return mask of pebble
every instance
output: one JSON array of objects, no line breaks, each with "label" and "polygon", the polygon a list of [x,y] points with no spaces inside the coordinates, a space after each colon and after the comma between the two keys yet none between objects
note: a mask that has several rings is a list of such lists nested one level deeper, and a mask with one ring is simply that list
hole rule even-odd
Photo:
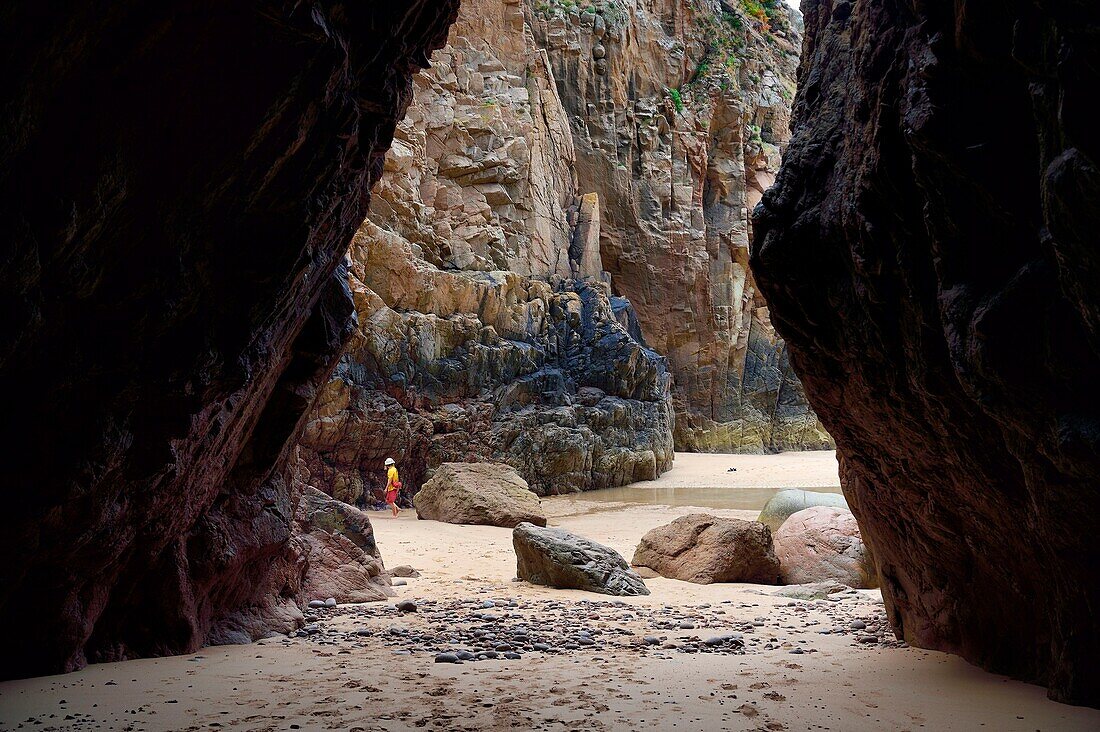
[{"label": "pebble", "polygon": [[330,597],[324,601],[324,607],[329,608],[333,608],[337,607],[338,603],[335,599]]},{"label": "pebble", "polygon": [[394,586],[407,586],[406,580],[402,579],[394,579],[391,584]]},{"label": "pebble", "polygon": [[435,656],[435,663],[451,663],[455,664],[457,663],[462,663],[457,654],[448,652],[440,653]]},{"label": "pebble", "polygon": [[853,630],[861,630],[866,628],[867,626],[865,622],[860,620],[855,620],[850,623],[849,627]]},{"label": "pebble", "polygon": [[309,608],[313,609],[326,608],[326,601],[322,600],[311,600],[308,604]]},{"label": "pebble", "polygon": [[417,604],[413,601],[409,600],[405,600],[396,604],[396,609],[400,612],[404,613],[413,612],[417,612]]}]

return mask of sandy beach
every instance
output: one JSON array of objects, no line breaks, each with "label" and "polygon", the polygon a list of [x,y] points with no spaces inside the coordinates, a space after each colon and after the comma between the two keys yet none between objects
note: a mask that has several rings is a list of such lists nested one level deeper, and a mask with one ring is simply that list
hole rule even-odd
[{"label": "sandy beach", "polygon": [[[76,673],[0,683],[0,729],[70,730],[509,729],[810,730],[1090,730],[1100,728],[1100,711],[1051,703],[1041,688],[984,672],[957,658],[899,645],[885,629],[881,597],[877,591],[851,591],[827,600],[804,601],[773,595],[779,588],[738,584],[697,585],[663,578],[646,579],[651,596],[624,599],[513,582],[515,561],[509,529],[419,521],[410,509],[394,520],[379,512],[373,523],[386,566],[413,565],[422,576],[407,579],[394,601],[316,611],[319,632],[307,638],[271,638],[249,645],[206,648],[194,655],[95,665]],[[728,491],[774,486],[834,486],[837,463],[831,452],[773,456],[680,456],[674,469],[648,488],[719,488]],[[551,523],[611,546],[629,559],[644,532],[694,510],[742,518],[756,518],[753,510],[648,504],[579,495],[543,499]],[[433,663],[436,651],[455,649],[475,633],[546,640],[550,650],[457,665]],[[744,648],[702,644],[699,640],[741,632]],[[395,601],[415,600],[418,612],[399,614]]]}]

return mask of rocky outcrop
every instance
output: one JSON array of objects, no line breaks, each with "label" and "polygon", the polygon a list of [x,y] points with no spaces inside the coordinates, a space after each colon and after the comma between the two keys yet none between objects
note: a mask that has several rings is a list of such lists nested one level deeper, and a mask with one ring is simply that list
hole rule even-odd
[{"label": "rocky outcrop", "polygon": [[785,489],[778,492],[770,498],[761,511],[757,520],[767,526],[774,534],[790,516],[809,507],[818,506],[825,506],[849,509],[846,499],[840,494],[806,490],[802,489]]},{"label": "rocky outcrop", "polygon": [[294,596],[311,600],[332,598],[341,603],[359,603],[385,599],[393,595],[388,577],[384,570],[368,515],[313,488],[307,488],[299,502],[295,518],[295,534],[291,541],[291,549],[295,555],[295,565],[301,567],[302,581]]},{"label": "rocky outcrop", "polygon": [[1100,133],[1092,109],[1100,79],[1100,9],[1092,3],[1009,2],[945,5],[805,2],[807,36],[792,138],[778,182],[758,214],[753,268],[815,408],[837,443],[844,489],[878,564],[890,619],[898,635],[913,644],[954,652],[990,669],[1046,684],[1058,700],[1100,704],[1100,565],[1096,487],[1100,478],[1100,407],[1096,385],[1100,365],[1100,276],[1096,201],[1100,199]]},{"label": "rocky outcrop", "polygon": [[772,535],[768,527],[758,522],[716,517],[704,514],[690,514],[678,518],[667,525],[655,528],[644,535],[631,561],[631,565],[649,567],[665,577],[703,584],[719,582],[741,582],[761,584],[778,584],[780,566],[772,547]]},{"label": "rocky outcrop", "polygon": [[604,594],[624,596],[650,595],[643,581],[630,567],[622,556],[610,548],[562,529],[539,527],[529,523],[520,523],[513,531],[513,544],[517,559],[517,577],[528,582],[557,588],[582,590]]},{"label": "rocky outcrop", "polygon": [[798,511],[790,516],[775,533],[774,547],[783,583],[797,585],[832,581],[856,588],[873,588],[879,585],[872,557],[862,540],[855,517],[846,509],[823,506],[815,506]]},{"label": "rocky outcrop", "polygon": [[530,490],[526,482],[509,466],[486,462],[482,463],[444,463],[415,495],[414,502],[418,518],[452,523],[497,526],[513,528],[520,523],[527,522],[540,526],[546,526],[546,517],[539,500]]},{"label": "rocky outcrop", "polygon": [[538,494],[586,490],[654,478],[670,466],[674,439],[681,449],[765,451],[830,445],[794,378],[746,267],[750,229],[747,211],[770,182],[784,140],[799,35],[778,15],[772,28],[710,0],[697,6],[674,0],[628,8],[618,2],[583,6],[513,0],[468,0],[434,66],[417,77],[417,94],[386,163],[387,171],[350,254],[359,330],[306,427],[299,470],[307,483],[351,503],[379,501],[385,456],[398,458],[405,486],[404,503],[441,462],[489,459],[511,464]]},{"label": "rocky outcrop", "polygon": [[412,93],[411,76],[443,42],[457,1],[376,5],[224,3],[185,13],[179,4],[8,3],[0,32],[7,50],[0,134],[0,234],[6,246],[0,273],[0,393],[5,394],[0,426],[5,456],[0,622],[14,632],[5,645],[0,677],[60,672],[94,661],[189,651],[210,639],[237,639],[294,621],[293,589],[297,568],[285,562],[299,490],[285,466],[306,413],[350,333],[352,311],[341,257],[363,216],[387,146]]},{"label": "rocky outcrop", "polygon": [[527,0],[527,19],[537,44],[544,46],[572,135],[579,190],[595,192],[599,202],[599,247],[602,267],[610,273],[614,293],[630,298],[647,343],[669,359],[673,380],[677,450],[752,452],[829,447],[832,442],[808,406],[748,268],[748,247],[752,232],[748,213],[771,183],[788,136],[788,117],[801,36],[790,24],[787,4],[778,3],[761,18],[747,15],[742,4],[705,0],[600,1],[591,3]]},{"label": "rocky outcrop", "polygon": [[642,343],[629,302],[611,295],[599,254],[601,207],[597,196],[578,187],[573,141],[546,55],[532,40],[523,5],[498,0],[466,1],[447,47],[436,54],[432,68],[417,76],[416,100],[400,125],[369,215],[350,248],[351,280],[360,324],[332,381],[324,390],[301,441],[301,472],[307,483],[349,501],[377,499],[385,457],[398,460],[408,497],[443,462],[498,461],[513,466],[538,494],[587,490],[653,478],[671,466],[673,420],[666,361]]}]

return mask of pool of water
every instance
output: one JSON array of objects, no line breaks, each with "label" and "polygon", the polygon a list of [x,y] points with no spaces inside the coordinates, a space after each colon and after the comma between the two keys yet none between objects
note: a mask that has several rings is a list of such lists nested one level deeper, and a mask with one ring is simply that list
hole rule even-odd
[{"label": "pool of water", "polygon": [[[692,486],[664,486],[641,483],[621,487],[596,490],[573,495],[574,499],[588,501],[677,506],[695,506],[709,508],[759,511],[774,494],[789,488],[773,487],[740,487],[726,486],[714,487]],[[808,487],[803,490],[841,494],[840,486],[832,487]]]}]

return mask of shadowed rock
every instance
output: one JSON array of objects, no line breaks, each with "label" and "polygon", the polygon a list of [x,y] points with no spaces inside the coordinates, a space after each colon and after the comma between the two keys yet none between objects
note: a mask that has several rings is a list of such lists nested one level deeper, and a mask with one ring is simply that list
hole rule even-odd
[{"label": "shadowed rock", "polygon": [[562,529],[540,527],[527,523],[520,523],[513,531],[513,544],[517,558],[517,576],[521,579],[537,584],[566,589],[576,589],[612,595],[629,596],[650,594],[643,581],[629,566],[623,557],[610,548]]},{"label": "shadowed rock", "polygon": [[768,527],[758,522],[729,518],[719,518],[704,514],[691,514],[678,518],[667,525],[655,528],[644,535],[631,561],[632,565],[649,567],[665,577],[703,584],[718,582],[743,582],[763,584],[777,584],[779,577],[779,563],[772,549],[772,536]]},{"label": "shadowed rock", "polygon": [[804,4],[806,33],[792,138],[779,178],[757,211],[752,267],[812,404],[838,445],[843,488],[879,566],[889,616],[897,634],[915,645],[954,652],[991,669],[1048,685],[1055,699],[1100,704],[1100,504],[1100,243],[1100,132],[1094,108],[1100,77],[1100,4],[1038,0],[944,4],[819,1]]},{"label": "shadowed rock", "polygon": [[0,661],[0,677],[75,670],[87,661],[192,651],[207,640],[248,638],[294,621],[298,573],[289,544],[300,489],[287,465],[306,414],[354,325],[343,252],[364,215],[394,130],[410,100],[412,76],[444,40],[458,3],[454,0],[393,3],[167,2],[10,2],[3,6],[0,39],[6,51],[0,122],[0,311],[0,429],[5,453],[3,529],[0,533],[0,626],[14,630]]}]

